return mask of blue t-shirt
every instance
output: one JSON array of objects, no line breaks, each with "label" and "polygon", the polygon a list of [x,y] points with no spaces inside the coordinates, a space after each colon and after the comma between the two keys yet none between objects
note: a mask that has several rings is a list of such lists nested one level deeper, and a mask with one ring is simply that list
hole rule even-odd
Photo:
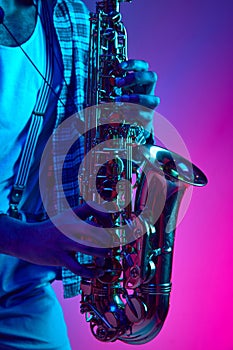
[{"label": "blue t-shirt", "polygon": [[[57,267],[35,265],[9,255],[0,254],[0,349],[47,349],[66,350],[70,349],[61,308],[50,285],[57,275]],[[0,92],[0,104],[1,108],[0,121],[0,137],[2,144],[0,175],[0,211],[5,212],[9,209],[9,196],[17,174],[20,159],[30,123],[30,117],[35,104],[38,92],[43,83],[42,78],[31,64],[19,47],[10,47],[0,46],[0,69],[1,73]],[[57,97],[51,92],[42,130],[37,145],[26,188],[19,208],[26,213],[40,214],[42,204],[40,196],[38,175],[40,161],[43,149],[54,127],[56,113]],[[38,16],[35,29],[29,40],[21,45],[44,76],[45,74],[46,55],[45,44],[46,39],[41,21]],[[52,85],[57,94],[60,92],[63,76],[59,46],[55,37],[54,54],[54,75]]]}]

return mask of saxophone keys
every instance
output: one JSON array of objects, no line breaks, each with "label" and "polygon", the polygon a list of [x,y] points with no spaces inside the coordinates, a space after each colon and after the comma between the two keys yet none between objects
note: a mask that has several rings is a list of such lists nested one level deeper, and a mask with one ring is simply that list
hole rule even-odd
[{"label": "saxophone keys", "polygon": [[98,277],[98,280],[102,283],[106,284],[110,284],[117,281],[120,277],[122,272],[122,267],[120,263],[117,259],[113,258],[106,258],[105,260],[105,264],[103,267],[103,269],[105,272],[103,276]]},{"label": "saxophone keys", "polygon": [[95,321],[93,319],[90,323],[90,326],[92,334],[100,341],[105,342],[111,342],[117,339],[118,333],[118,331],[114,328],[109,328],[105,325],[103,324],[99,324]]},{"label": "saxophone keys", "polygon": [[141,279],[140,274],[141,276],[141,270],[139,266],[137,265],[132,267],[131,266],[128,276],[128,278],[125,284],[126,288],[130,289],[134,289],[138,287],[141,283]]},{"label": "saxophone keys", "polygon": [[137,323],[144,319],[146,315],[146,309],[144,303],[139,299],[135,297],[130,297],[125,307],[125,312],[126,316],[131,323]]},{"label": "saxophone keys", "polygon": [[106,312],[104,316],[105,316],[105,317],[112,326],[114,328],[118,328],[119,326],[119,322],[116,318],[112,312],[108,311],[109,312]]}]

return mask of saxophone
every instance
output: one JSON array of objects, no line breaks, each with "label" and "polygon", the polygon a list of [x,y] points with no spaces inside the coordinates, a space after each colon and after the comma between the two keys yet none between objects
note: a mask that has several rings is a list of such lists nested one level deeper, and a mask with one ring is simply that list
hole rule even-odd
[{"label": "saxophone", "polygon": [[[114,79],[124,74],[119,67],[120,63],[127,60],[127,37],[125,28],[122,22],[119,7],[121,2],[132,2],[128,0],[103,0],[97,2],[96,13],[90,13],[90,44],[88,68],[87,101],[88,106],[97,106],[96,111],[86,112],[85,157],[83,171],[80,177],[80,186],[81,198],[99,203],[107,208],[111,214],[113,235],[112,253],[101,265],[105,272],[103,276],[92,279],[82,278],[80,312],[86,315],[86,319],[95,338],[103,342],[123,341],[128,344],[143,344],[152,340],[160,331],[168,313],[171,282],[173,251],[177,217],[181,201],[188,185],[203,186],[208,182],[205,175],[189,161],[175,153],[152,144],[147,144],[143,127],[134,122],[128,124],[123,113],[128,111],[128,106],[115,102],[122,91],[114,86]],[[99,267],[97,258],[91,266]],[[162,195],[163,199],[159,206],[158,200]],[[127,237],[127,228],[131,233]],[[98,219],[93,219],[98,225]],[[89,172],[85,171],[89,166]]]}]

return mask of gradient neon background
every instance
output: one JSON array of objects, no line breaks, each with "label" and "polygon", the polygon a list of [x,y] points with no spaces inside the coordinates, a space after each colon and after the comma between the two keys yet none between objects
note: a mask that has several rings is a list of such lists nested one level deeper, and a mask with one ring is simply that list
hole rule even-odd
[{"label": "gradient neon background", "polygon": [[[148,350],[156,349],[161,350],[233,350],[233,232],[232,228],[233,208],[232,188],[233,170],[232,158],[233,134],[233,0],[136,0],[131,4],[122,4],[122,9],[129,36],[129,54],[131,58],[146,59],[158,74],[157,94],[161,97],[161,103],[158,109],[179,131],[186,143],[193,161],[207,174],[210,183],[204,189],[196,188],[193,192],[191,204],[185,218],[178,228],[175,246],[171,301],[170,310],[165,324],[160,334],[149,344],[138,346],[139,349]],[[55,289],[63,307],[73,349],[129,349],[133,347],[120,342],[104,344],[96,341],[90,334],[89,327],[79,313],[79,298],[63,301],[60,283],[55,283]],[[86,1],[90,9],[94,9],[94,1]]]}]

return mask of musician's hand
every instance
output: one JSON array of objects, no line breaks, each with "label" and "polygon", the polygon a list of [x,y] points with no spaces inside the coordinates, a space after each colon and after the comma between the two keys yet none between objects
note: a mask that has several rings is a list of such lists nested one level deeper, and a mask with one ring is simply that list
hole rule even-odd
[{"label": "musician's hand", "polygon": [[[155,96],[155,90],[157,79],[157,75],[155,72],[149,71],[149,65],[147,62],[140,60],[129,60],[121,63],[121,69],[127,73],[124,78],[116,78],[115,83],[117,87],[123,88],[123,95],[116,98],[116,101],[135,104],[143,106],[141,109],[138,106],[135,110],[131,111],[131,116],[134,115],[134,121],[137,121],[143,125],[144,129],[148,131],[148,135],[152,134],[152,140],[154,137],[154,128],[153,124],[154,114],[154,109],[159,105],[160,101],[159,97]],[[146,109],[143,107],[147,107]]]},{"label": "musician's hand", "polygon": [[153,109],[157,107],[160,102],[160,98],[154,95],[157,79],[157,75],[155,72],[149,71],[149,65],[147,62],[140,60],[129,60],[121,63],[121,67],[123,71],[127,72],[126,78],[116,78],[116,86],[125,88],[123,90],[132,90],[132,93],[129,95],[125,95],[121,96],[122,102],[128,102],[141,104],[143,106]]},{"label": "musician's hand", "polygon": [[121,63],[121,68],[128,74],[123,78],[116,78],[115,82],[117,87],[121,87],[125,90],[129,90],[131,94],[125,94],[119,98],[122,102],[126,102],[139,104],[152,109],[156,108],[160,102],[160,98],[154,95],[157,80],[157,76],[155,72],[149,71],[149,65],[147,62],[140,60],[129,60]]},{"label": "musician's hand", "polygon": [[[69,238],[65,235],[49,220],[39,223],[26,223],[9,217],[5,216],[0,218],[1,236],[0,253],[11,255],[37,265],[60,266],[66,267],[74,273],[81,276],[91,278],[103,275],[103,271],[90,269],[80,264],[75,257],[77,251],[79,252],[99,257],[105,257],[110,251],[110,249],[92,247],[87,244],[78,243]],[[82,235],[88,236],[93,242],[108,239],[108,234],[105,229],[98,228],[98,240],[96,239],[96,227],[90,225],[86,226],[85,222],[81,220],[77,222],[67,222],[66,214],[64,213],[59,215],[59,221],[64,228],[69,225],[69,229],[77,230]],[[82,208],[81,217],[89,216],[89,212],[85,214]]]}]

